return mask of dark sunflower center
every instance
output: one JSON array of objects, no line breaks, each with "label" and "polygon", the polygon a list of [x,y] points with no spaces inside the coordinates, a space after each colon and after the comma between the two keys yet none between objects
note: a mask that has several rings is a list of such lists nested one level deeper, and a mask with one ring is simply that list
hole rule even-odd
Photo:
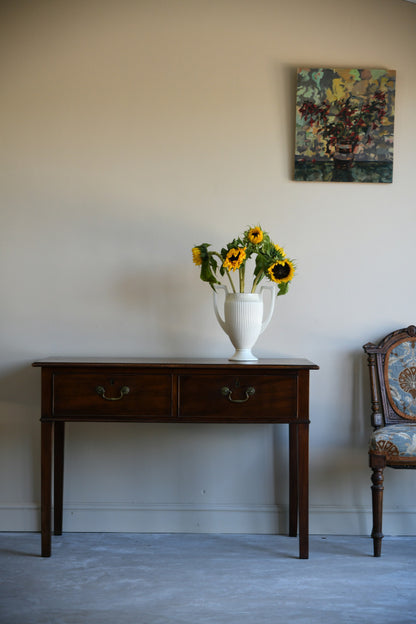
[{"label": "dark sunflower center", "polygon": [[289,275],[290,271],[290,265],[286,263],[284,264],[275,264],[272,268],[272,272],[275,279],[281,279],[285,278]]}]

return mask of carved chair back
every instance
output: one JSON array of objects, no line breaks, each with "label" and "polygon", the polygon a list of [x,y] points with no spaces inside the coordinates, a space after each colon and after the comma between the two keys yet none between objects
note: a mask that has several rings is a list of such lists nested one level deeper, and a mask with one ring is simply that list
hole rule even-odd
[{"label": "carved chair back", "polygon": [[378,346],[368,342],[363,348],[368,355],[368,361],[370,373],[372,406],[372,424],[375,429],[385,426],[407,422],[416,423],[416,326],[412,326],[394,331],[383,339]]}]

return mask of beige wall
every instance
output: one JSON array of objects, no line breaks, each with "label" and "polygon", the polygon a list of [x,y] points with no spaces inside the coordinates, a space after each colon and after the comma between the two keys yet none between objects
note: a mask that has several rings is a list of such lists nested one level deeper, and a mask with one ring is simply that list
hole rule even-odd
[{"label": "beige wall", "polygon": [[[0,320],[0,530],[36,530],[39,526],[39,371],[29,367],[32,360],[51,355],[230,355],[231,345],[214,318],[209,288],[200,282],[189,251],[194,244],[209,241],[218,249],[250,224],[259,223],[297,260],[298,272],[288,296],[279,299],[277,313],[256,347],[259,356],[291,354],[315,360],[322,368],[311,376],[311,527],[313,532],[369,533],[370,484],[366,450],[369,415],[367,377],[361,345],[399,327],[416,322],[415,252],[415,198],[416,6],[401,0],[145,0],[49,2],[36,1],[4,4],[0,10],[0,220],[1,289]],[[65,526],[67,530],[266,531],[286,529],[286,430],[264,426],[85,425],[68,426]],[[293,183],[295,67],[300,66],[376,67],[397,69],[394,184]],[[413,473],[389,473],[386,480],[386,533],[416,532]]]}]

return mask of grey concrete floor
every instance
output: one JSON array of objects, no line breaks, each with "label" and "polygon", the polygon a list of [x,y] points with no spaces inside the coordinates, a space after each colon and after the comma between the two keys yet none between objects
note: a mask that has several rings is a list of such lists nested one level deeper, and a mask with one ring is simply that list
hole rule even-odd
[{"label": "grey concrete floor", "polygon": [[298,540],[281,535],[179,534],[69,533],[53,538],[52,558],[40,558],[40,535],[33,533],[0,533],[0,624],[258,624],[279,623],[380,624],[396,622],[407,624],[416,623],[416,538],[404,537],[384,538],[382,558],[372,558],[372,542],[368,537],[310,536],[310,559],[298,560]]}]

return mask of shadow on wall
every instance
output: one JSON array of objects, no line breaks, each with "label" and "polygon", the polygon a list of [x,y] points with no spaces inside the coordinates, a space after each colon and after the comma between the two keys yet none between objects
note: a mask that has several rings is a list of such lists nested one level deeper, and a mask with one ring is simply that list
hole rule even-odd
[{"label": "shadow on wall", "polygon": [[[31,367],[32,360],[25,365],[7,369],[3,374],[0,374],[0,403],[16,404],[26,406],[40,405],[40,378],[38,372]],[[32,361],[35,361],[35,356]]]},{"label": "shadow on wall", "polygon": [[363,351],[353,351],[351,355],[352,365],[352,414],[350,426],[350,439],[352,446],[361,448],[367,444],[371,426],[371,397],[369,381],[369,376],[367,364],[367,359]]},{"label": "shadow on wall", "polygon": [[[212,296],[210,292],[203,292],[200,297],[195,297],[192,289],[186,289],[186,270],[179,274],[175,267],[159,268],[155,266],[150,273],[138,270],[124,275],[115,286],[115,296],[128,315],[132,313],[136,316],[138,325],[147,337],[147,350],[149,351],[148,337],[152,336],[151,355],[173,356],[200,355],[215,355],[215,338],[222,339],[221,330],[217,327],[212,307]],[[212,342],[212,353],[206,353],[207,341]],[[195,284],[198,278],[195,273]],[[223,340],[225,346],[227,341]]]},{"label": "shadow on wall", "polygon": [[[339,531],[338,520],[346,522],[344,529],[364,535],[368,533],[368,511],[370,507],[370,472],[368,466],[368,440],[370,429],[370,396],[366,358],[361,350],[356,349],[345,355],[349,365],[351,384],[351,396],[347,406],[343,405],[333,405],[333,421],[327,425],[339,430],[339,434],[334,437],[333,448],[318,446],[313,447],[310,458],[311,504],[313,508],[315,498],[323,510],[328,509],[328,522],[334,524],[329,529],[335,532]],[[342,422],[341,417],[348,418],[348,422]],[[344,518],[346,512],[353,515]]]},{"label": "shadow on wall", "polygon": [[18,475],[20,470],[25,476],[22,483],[5,480],[2,485],[2,491],[8,501],[21,496],[25,487],[30,494],[30,500],[38,500],[40,495],[40,425],[39,420],[41,415],[40,382],[40,372],[31,367],[31,362],[24,366],[16,367],[0,375],[0,464],[9,475]]}]

